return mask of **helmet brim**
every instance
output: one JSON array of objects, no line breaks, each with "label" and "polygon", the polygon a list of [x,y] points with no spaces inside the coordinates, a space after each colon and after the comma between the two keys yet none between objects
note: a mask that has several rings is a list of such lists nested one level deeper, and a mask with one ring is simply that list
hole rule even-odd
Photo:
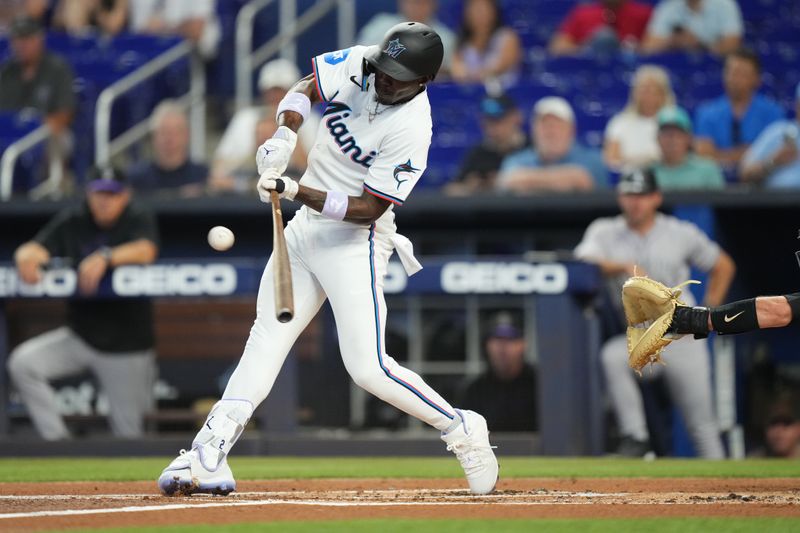
[{"label": "helmet brim", "polygon": [[370,47],[365,53],[364,58],[370,66],[399,81],[412,81],[422,77],[398,62],[386,54],[382,54],[379,46],[375,45]]}]

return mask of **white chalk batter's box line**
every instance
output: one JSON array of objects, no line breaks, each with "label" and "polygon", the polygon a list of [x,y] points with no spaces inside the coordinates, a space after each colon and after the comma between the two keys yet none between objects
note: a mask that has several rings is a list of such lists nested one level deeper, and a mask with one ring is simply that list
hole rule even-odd
[{"label": "white chalk batter's box line", "polygon": [[[531,493],[510,495],[499,494],[476,497],[472,496],[461,501],[367,501],[307,500],[271,498],[256,500],[237,501],[229,496],[223,501],[136,506],[101,509],[81,509],[25,512],[0,514],[0,519],[14,519],[102,514],[150,512],[211,508],[285,505],[329,507],[402,507],[425,506],[468,506],[489,504],[507,506],[580,505],[589,505],[597,503],[594,499],[599,497],[626,496],[630,493],[578,493],[553,491],[539,494],[553,496],[554,500],[542,501],[505,501],[498,499],[516,496],[530,497]],[[150,494],[110,494],[108,495],[30,495],[19,496],[1,495],[0,500],[30,501],[34,500],[53,501],[126,499],[157,496]],[[238,497],[285,494],[298,495],[297,491],[280,493],[272,492],[255,492],[237,493]],[[400,492],[417,493],[417,491],[345,491],[351,494],[396,494]],[[584,497],[585,501],[564,501],[563,496]],[[627,505],[652,505],[654,502],[645,502],[629,501]],[[192,498],[205,499],[218,498],[206,495],[196,495]],[[459,489],[436,491],[439,492],[464,492]],[[658,505],[675,505],[679,502],[662,502]],[[716,505],[730,502],[715,501]]]},{"label": "white chalk batter's box line", "polygon": [[[630,493],[611,493],[556,491],[532,491],[512,494],[498,493],[488,495],[476,496],[469,494],[463,489],[438,489],[422,492],[418,490],[393,490],[364,490],[324,491],[327,498],[322,498],[317,501],[332,501],[331,496],[348,497],[390,496],[394,498],[399,495],[410,496],[423,499],[445,496],[452,498],[457,494],[461,493],[465,501],[475,502],[479,501],[503,499],[518,499],[529,498],[533,496],[595,498],[628,496]],[[153,498],[162,498],[160,494],[151,493],[123,494],[109,494],[74,495],[64,494],[24,495],[0,495],[0,501],[70,501],[123,500]],[[298,496],[321,493],[322,491],[263,491],[259,492],[234,492],[225,497],[229,499],[239,499],[257,497],[264,497],[271,499],[282,496]],[[222,498],[207,494],[196,494],[189,497],[176,496],[177,498],[196,499]]]},{"label": "white chalk batter's box line", "polygon": [[[207,508],[258,506],[285,505],[331,507],[402,507],[425,506],[464,506],[485,505],[489,502],[493,505],[512,506],[571,505],[590,505],[596,503],[592,501],[574,502],[555,501],[549,502],[495,501],[494,502],[478,501],[444,502],[348,502],[317,500],[294,500],[266,499],[261,500],[218,502],[213,502],[194,504],[172,504],[145,506],[131,506],[118,508],[27,512],[0,514],[0,519],[11,519],[84,515],[166,511]],[[652,505],[646,502],[629,502],[628,505]],[[671,505],[668,503],[659,501],[659,505]]]}]

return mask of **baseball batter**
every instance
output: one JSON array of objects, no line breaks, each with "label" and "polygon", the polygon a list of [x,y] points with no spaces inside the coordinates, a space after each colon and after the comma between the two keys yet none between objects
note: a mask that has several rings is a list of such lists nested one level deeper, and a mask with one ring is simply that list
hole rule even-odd
[{"label": "baseball batter", "polygon": [[[649,169],[622,176],[618,188],[618,199],[623,215],[598,219],[590,225],[575,252],[576,256],[597,263],[615,286],[614,293],[619,294],[626,278],[632,275],[636,265],[639,274],[645,274],[670,286],[674,286],[689,278],[690,265],[710,273],[705,299],[709,305],[718,305],[722,301],[731,281],[735,267],[729,256],[694,225],[657,211],[662,200],[653,171]],[[706,343],[683,337],[664,349],[665,366],[656,365],[653,372],[646,372],[647,377],[664,373],[673,400],[681,411],[698,455],[705,458],[723,458],[724,454],[712,408],[710,367]],[[601,358],[608,389],[623,439],[619,451],[621,455],[644,456],[649,450],[649,438],[643,404],[634,373],[628,366],[627,338],[623,334],[610,338],[602,347]],[[694,302],[691,292],[684,292],[682,296],[691,306]]]},{"label": "baseball batter", "polygon": [[[157,484],[165,494],[202,492],[227,495],[236,485],[225,459],[256,407],[266,398],[291,347],[327,297],[334,312],[343,362],[354,382],[392,405],[442,431],[442,438],[462,464],[472,493],[485,494],[494,490],[499,467],[489,442],[485,419],[477,413],[455,409],[413,372],[400,366],[385,351],[386,306],[382,290],[389,257],[395,248],[410,274],[419,269],[408,240],[395,232],[393,205],[402,205],[425,170],[433,126],[425,84],[433,80],[442,62],[443,50],[439,35],[423,23],[405,22],[391,28],[379,46],[359,46],[314,57],[312,74],[297,83],[278,107],[279,131],[258,149],[259,195],[268,204],[271,190],[303,205],[285,231],[294,284],[295,316],[289,323],[278,323],[274,312],[272,259],[266,264],[257,299],[257,316],[240,361],[220,401],[212,409],[188,452],[184,451],[162,472]],[[316,142],[308,157],[308,169],[299,183],[282,177],[297,140],[297,131],[314,103],[326,103]]]}]

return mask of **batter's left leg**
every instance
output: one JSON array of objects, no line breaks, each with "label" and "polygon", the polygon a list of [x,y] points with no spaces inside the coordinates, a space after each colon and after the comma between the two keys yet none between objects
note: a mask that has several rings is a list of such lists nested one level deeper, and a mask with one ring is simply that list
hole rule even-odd
[{"label": "batter's left leg", "polygon": [[454,409],[417,374],[401,366],[386,353],[384,336],[387,310],[383,293],[383,278],[392,248],[385,242],[376,239],[371,228],[360,244],[359,231],[354,231],[353,239],[346,239],[318,255],[315,272],[330,301],[335,317],[343,361],[353,380],[364,389],[408,414],[417,418],[442,431],[442,439],[459,460],[464,470],[471,491],[476,494],[486,494],[493,491],[498,478],[498,463],[490,444],[486,420],[478,413]]},{"label": "batter's left leg", "polygon": [[325,261],[321,254],[318,261],[326,267],[314,269],[319,281],[328,297],[335,318],[342,358],[348,372],[356,384],[388,403],[442,431],[449,429],[458,421],[454,408],[435,391],[416,373],[400,365],[385,352],[385,329],[387,310],[383,292],[383,277],[391,248],[375,240],[373,234],[365,238],[360,246],[351,244],[333,252],[338,256]]}]

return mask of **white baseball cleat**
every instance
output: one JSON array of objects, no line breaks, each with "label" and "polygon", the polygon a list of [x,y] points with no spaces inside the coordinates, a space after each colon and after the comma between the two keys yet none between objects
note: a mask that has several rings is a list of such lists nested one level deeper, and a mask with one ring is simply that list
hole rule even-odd
[{"label": "white baseball cleat", "polygon": [[447,450],[454,452],[465,472],[470,489],[473,494],[489,494],[495,489],[496,483],[499,478],[499,466],[488,437],[489,433],[485,419],[477,413],[467,410],[456,410],[457,415],[461,418],[462,422],[459,426],[448,433],[442,435],[442,439],[447,445]]},{"label": "white baseball cleat", "polygon": [[226,459],[222,460],[215,471],[208,470],[203,466],[196,448],[189,451],[181,450],[179,455],[166,467],[158,479],[158,486],[162,493],[168,496],[179,494],[188,496],[197,493],[203,493],[224,496],[235,490],[236,484]]}]

